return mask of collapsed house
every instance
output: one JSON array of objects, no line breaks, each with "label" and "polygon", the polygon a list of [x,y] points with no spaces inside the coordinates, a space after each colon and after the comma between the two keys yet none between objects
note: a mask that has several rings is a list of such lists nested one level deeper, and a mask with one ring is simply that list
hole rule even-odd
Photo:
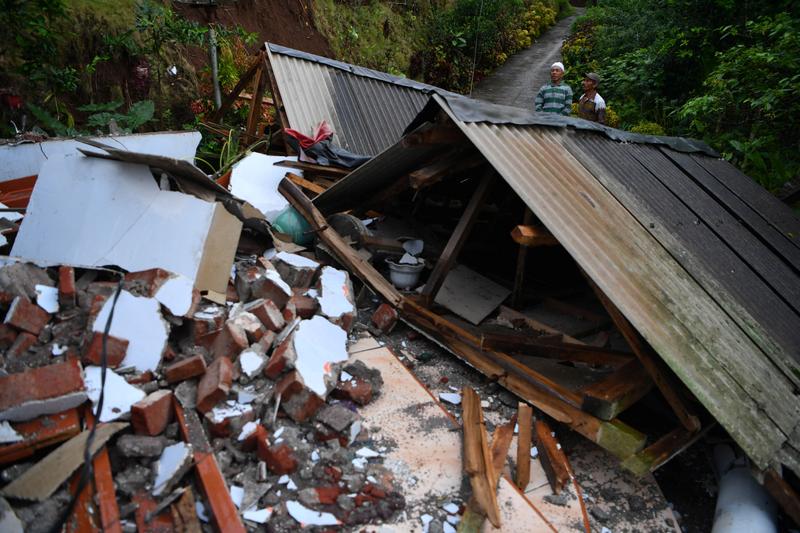
[{"label": "collapsed house", "polygon": [[[798,452],[799,222],[789,210],[699,141],[634,135],[575,119],[549,117],[467,99],[430,86],[267,43],[227,101],[228,105],[252,78],[256,102],[269,84],[282,129],[309,134],[324,120],[334,133],[280,146],[298,157],[248,154],[225,176],[209,177],[192,164],[197,134],[157,134],[143,140],[102,138],[71,145],[42,159],[50,147],[24,147],[32,161],[3,178],[25,178],[0,188],[0,199],[10,199],[1,231],[13,244],[0,276],[2,371],[0,378],[0,464],[4,465],[0,525],[18,529],[66,515],[75,528],[143,531],[327,528],[387,524],[400,530],[489,531],[522,523],[534,530],[599,530],[545,415],[597,444],[604,469],[612,456],[630,475],[614,496],[659,495],[651,473],[719,423],[744,451],[767,489],[795,521],[797,501],[791,481],[800,471]],[[451,418],[391,351],[359,331],[389,332],[398,318],[521,399],[516,416],[496,424],[490,444],[483,410],[489,401],[468,386],[437,395],[459,409]],[[314,147],[324,136],[327,156],[344,152],[371,157],[355,170],[314,162]],[[631,526],[674,531],[674,516],[664,503]],[[655,398],[657,406],[647,425],[631,413]],[[381,303],[366,323],[357,313],[372,294]],[[254,112],[246,135],[260,136]],[[425,426],[424,446],[410,429]]]}]

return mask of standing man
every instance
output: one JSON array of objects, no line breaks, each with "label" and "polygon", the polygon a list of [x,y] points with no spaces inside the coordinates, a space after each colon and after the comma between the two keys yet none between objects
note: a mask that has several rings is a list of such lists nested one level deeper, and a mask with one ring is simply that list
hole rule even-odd
[{"label": "standing man", "polygon": [[605,125],[606,121],[606,105],[604,99],[596,92],[600,82],[600,76],[594,72],[590,72],[585,74],[582,84],[585,93],[580,98],[578,105],[578,114],[580,118],[596,122]]},{"label": "standing man", "polygon": [[562,83],[562,79],[564,74],[564,67],[561,62],[557,62],[552,65],[550,70],[551,78],[551,83],[546,84],[540,88],[535,99],[535,111],[542,112],[555,113],[563,115],[570,115],[573,95],[571,88],[567,85]]}]

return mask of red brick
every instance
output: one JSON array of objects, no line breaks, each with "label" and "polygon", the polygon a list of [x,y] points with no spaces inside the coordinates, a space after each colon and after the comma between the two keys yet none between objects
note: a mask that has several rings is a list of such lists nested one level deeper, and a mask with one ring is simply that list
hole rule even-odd
[{"label": "red brick", "polygon": [[285,321],[288,323],[292,322],[297,316],[297,311],[295,305],[292,301],[288,301],[285,306],[282,312],[282,315]]},{"label": "red brick", "polygon": [[12,303],[6,315],[5,322],[20,331],[25,331],[37,336],[50,319],[50,315],[39,306],[22,297],[16,297]]},{"label": "red brick", "polygon": [[372,323],[384,333],[386,334],[390,333],[397,323],[398,317],[398,313],[392,306],[387,303],[382,303],[373,314],[371,318]]},{"label": "red brick", "polygon": [[277,335],[276,333],[271,331],[267,330],[264,336],[259,340],[257,344],[263,349],[263,353],[267,354],[271,350]]},{"label": "red brick", "polygon": [[59,269],[58,296],[59,304],[62,309],[66,309],[74,307],[76,303],[77,290],[75,284],[75,277],[74,268],[67,266],[60,266]]},{"label": "red brick", "polygon": [[125,275],[124,281],[126,290],[139,289],[136,292],[148,297],[153,297],[162,285],[174,275],[170,272],[160,268],[155,268],[142,271],[132,272]]},{"label": "red brick", "polygon": [[293,395],[287,400],[282,400],[281,407],[286,414],[294,421],[298,423],[304,422],[313,416],[325,403],[323,399],[303,386],[300,391]]},{"label": "red brick", "polygon": [[372,400],[373,392],[372,385],[368,382],[355,377],[350,380],[338,383],[332,394],[336,398],[349,400],[361,405],[365,405]]},{"label": "red brick", "polygon": [[172,408],[172,399],[173,395],[171,391],[163,389],[154,392],[135,404],[131,408],[131,423],[134,429],[135,433],[144,435],[155,436],[161,434],[171,421],[173,409]]},{"label": "red brick", "polygon": [[223,356],[218,358],[207,368],[206,372],[198,385],[196,406],[198,411],[204,413],[209,411],[227,397],[231,387],[233,372],[233,364],[229,358]]},{"label": "red brick", "polygon": [[266,429],[262,425],[258,424],[255,431],[253,432],[241,442],[241,448],[243,451],[250,452],[256,450],[266,450],[268,447],[268,439],[269,435]]},{"label": "red brick", "polygon": [[342,476],[343,472],[339,467],[333,466],[326,466],[325,471],[326,475],[330,478],[332,483],[338,483]]},{"label": "red brick", "polygon": [[248,422],[255,420],[256,414],[255,409],[251,410],[215,421],[212,416],[213,410],[206,413],[205,417],[208,423],[208,427],[209,431],[214,437],[227,438],[232,436],[237,437],[244,425]]},{"label": "red brick", "polygon": [[244,310],[256,316],[267,329],[274,332],[280,332],[284,327],[286,323],[280,310],[271,300],[257,299],[245,306]]},{"label": "red brick", "polygon": [[128,383],[134,385],[148,383],[153,381],[154,377],[153,372],[148,370],[139,374],[130,375],[125,378]]},{"label": "red brick", "polygon": [[6,355],[9,358],[15,358],[23,356],[27,351],[30,348],[35,345],[38,340],[36,336],[26,332],[19,333],[11,347],[7,350]]},{"label": "red brick", "polygon": [[211,349],[214,358],[225,357],[235,360],[241,351],[250,346],[245,331],[232,321],[228,320],[214,340]]},{"label": "red brick", "polygon": [[280,381],[278,381],[274,389],[274,397],[280,396],[282,401],[287,400],[297,393],[302,390],[304,386],[296,371],[292,371],[283,376]]},{"label": "red brick", "polygon": [[295,293],[290,300],[289,303],[293,304],[295,308],[297,316],[303,319],[310,319],[316,314],[319,309],[318,301],[314,298],[301,294]]},{"label": "red brick", "polygon": [[162,356],[162,360],[165,361],[173,361],[177,356],[176,352],[175,351],[171,346],[167,345]]},{"label": "red brick", "polygon": [[286,442],[274,445],[264,450],[263,455],[259,454],[260,458],[265,461],[270,472],[278,475],[289,474],[295,471],[298,465],[298,462],[291,447],[290,448]]},{"label": "red brick", "polygon": [[[108,335],[106,344],[107,366],[111,368],[117,368],[121,363],[125,357],[129,344],[128,340]],[[84,364],[100,365],[102,357],[102,346],[103,332],[94,332],[92,339],[85,351],[82,357]]]},{"label": "red brick", "polygon": [[[279,309],[283,308],[291,295],[286,293],[283,287],[268,277],[265,269],[259,266],[252,266],[244,269],[237,270],[236,283],[236,288],[240,301],[248,302],[255,299],[262,298],[272,300]],[[278,277],[280,276],[275,272]]]},{"label": "red brick", "polygon": [[165,368],[164,373],[166,380],[170,383],[175,383],[201,375],[206,372],[206,363],[204,358],[200,355],[196,355],[175,363]]},{"label": "red brick", "polygon": [[264,374],[271,379],[275,379],[286,369],[292,367],[297,356],[293,346],[294,335],[290,335],[274,350],[263,370]]},{"label": "red brick", "polygon": [[12,345],[16,339],[18,334],[16,330],[6,324],[0,324],[0,349],[5,349]]},{"label": "red brick", "polygon": [[226,302],[236,303],[240,301],[240,299],[235,286],[231,281],[229,281],[226,290]]},{"label": "red brick", "polygon": [[[40,415],[57,411],[47,411],[47,400],[54,400],[69,394],[84,391],[85,387],[80,365],[77,360],[72,359],[64,362],[28,370],[22,373],[11,374],[0,378],[0,412],[4,412],[10,409],[29,402],[42,402]],[[66,402],[73,405],[63,405],[59,402],[52,402],[51,405],[59,404],[58,412],[74,407],[83,401],[77,394],[76,401]]]},{"label": "red brick", "polygon": [[318,264],[312,267],[296,266],[289,262],[284,261],[277,256],[270,261],[285,282],[292,288],[308,288],[313,282],[320,265]]},{"label": "red brick", "polygon": [[341,489],[337,486],[327,486],[323,487],[315,487],[319,503],[326,505],[332,505],[336,503],[336,499],[342,493]]},{"label": "red brick", "polygon": [[249,312],[242,312],[233,319],[234,324],[245,332],[248,342],[252,344],[258,342],[263,336],[267,330],[258,317]]}]

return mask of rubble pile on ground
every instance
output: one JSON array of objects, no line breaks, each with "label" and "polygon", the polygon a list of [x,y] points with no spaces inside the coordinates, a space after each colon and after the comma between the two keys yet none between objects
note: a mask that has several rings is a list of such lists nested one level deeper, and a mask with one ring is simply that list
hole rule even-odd
[{"label": "rubble pile on ground", "polygon": [[[196,516],[212,524],[221,512],[209,498],[213,475],[199,464],[207,451],[216,461],[230,498],[249,529],[268,522],[271,531],[288,531],[307,526],[353,525],[386,520],[406,505],[382,461],[382,449],[362,426],[358,409],[381,393],[381,373],[348,359],[347,344],[356,313],[349,274],[305,256],[273,251],[271,257],[252,257],[235,262],[225,306],[202,299],[192,283],[160,268],[125,274],[109,270],[62,267],[41,268],[17,261],[0,268],[0,300],[4,317],[0,330],[0,421],[3,494],[25,531],[45,530],[59,520],[76,486],[66,481],[80,477],[84,446],[77,446],[79,454],[52,445],[82,438],[104,391],[98,428],[110,428],[104,434],[114,492],[96,497],[116,499],[123,531],[165,519],[177,527],[176,515],[188,523],[197,519],[180,512],[193,498]],[[48,490],[35,466],[50,455],[64,465],[64,475]],[[93,444],[100,444],[101,430],[96,431]]]}]

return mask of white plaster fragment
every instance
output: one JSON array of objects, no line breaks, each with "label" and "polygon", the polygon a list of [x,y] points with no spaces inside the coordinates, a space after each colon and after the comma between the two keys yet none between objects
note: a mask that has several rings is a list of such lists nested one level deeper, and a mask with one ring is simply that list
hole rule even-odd
[{"label": "white plaster fragment", "polygon": [[329,266],[322,267],[319,282],[321,290],[321,294],[318,300],[320,307],[320,312],[325,316],[331,318],[338,318],[345,314],[355,312],[355,308],[350,299],[348,278],[347,273]]},{"label": "white plaster fragment", "polygon": [[25,439],[18,433],[14,429],[7,420],[0,422],[0,444],[19,442]]},{"label": "white plaster fragment", "polygon": [[461,517],[456,515],[448,515],[446,518],[447,522],[455,526],[457,526],[460,521],[461,521]]},{"label": "white plaster fragment", "polygon": [[207,513],[206,509],[203,503],[199,501],[195,501],[195,508],[197,517],[203,522],[208,523],[209,521],[209,517]]},{"label": "white plaster fragment", "polygon": [[282,426],[274,433],[273,437],[277,439],[278,438],[282,435],[285,429],[286,428]]},{"label": "white plaster fragment", "polygon": [[267,363],[267,358],[250,348],[247,348],[240,353],[239,358],[239,362],[242,370],[247,376],[251,378],[259,373]]},{"label": "white plaster fragment", "polygon": [[335,384],[336,378],[333,372],[332,364],[348,360],[349,355],[346,348],[347,338],[347,333],[341,328],[333,324],[321,316],[317,315],[308,320],[301,321],[294,335],[294,348],[297,355],[294,365],[301,377],[305,386],[324,399],[328,392]]},{"label": "white plaster fragment", "polygon": [[518,434],[519,430],[519,426],[518,423],[516,423],[514,429],[514,434]]},{"label": "white plaster fragment", "polygon": [[[21,213],[13,211],[8,211],[0,213],[0,217],[12,222],[22,219],[23,215]],[[8,207],[0,201],[0,208],[4,209],[8,209]]]},{"label": "white plaster fragment", "polygon": [[239,389],[237,392],[237,401],[241,404],[249,404],[253,402],[257,399],[259,395],[255,393],[252,389]]},{"label": "white plaster fragment", "polygon": [[162,494],[169,488],[191,467],[192,461],[192,450],[191,445],[183,442],[178,443],[165,447],[156,465],[156,476],[152,493],[155,496]]},{"label": "white plaster fragment", "polygon": [[601,529],[601,533],[612,533],[612,530],[604,526]]},{"label": "white plaster fragment", "polygon": [[363,447],[356,451],[356,455],[360,457],[369,458],[373,458],[380,457],[381,454],[367,447]]},{"label": "white plaster fragment", "polygon": [[[123,290],[120,295],[114,310],[114,314],[109,334],[115,337],[129,341],[127,352],[121,364],[122,367],[133,366],[140,372],[155,371],[160,363],[162,354],[166,346],[169,329],[168,325],[162,317],[158,300],[152,298],[140,297]],[[113,304],[113,296],[107,300],[94,322],[93,331],[103,332]]]},{"label": "white plaster fragment", "polygon": [[356,470],[363,471],[366,467],[368,463],[368,462],[367,458],[361,457],[356,457],[351,461]]},{"label": "white plaster fragment", "polygon": [[154,297],[170,311],[174,316],[184,316],[188,314],[191,309],[193,298],[193,290],[194,288],[192,280],[182,275],[173,274],[168,280],[163,283],[156,293]]},{"label": "white plaster fragment", "polygon": [[455,405],[460,405],[461,401],[461,395],[457,393],[439,393],[439,399],[448,403]]},{"label": "white plaster fragment", "polygon": [[445,503],[442,507],[446,512],[454,515],[459,513],[460,507],[456,504],[452,502]]},{"label": "white plaster fragment", "polygon": [[278,480],[278,484],[281,485],[285,485],[290,481],[290,477],[286,474],[283,474]]},{"label": "white plaster fragment", "polygon": [[7,533],[23,533],[24,531],[23,525],[19,518],[16,515],[12,507],[4,498],[0,497],[0,532]]},{"label": "white plaster fragment", "polygon": [[291,297],[293,293],[291,289],[288,284],[286,284],[280,276],[277,270],[267,269],[265,275],[265,276],[283,291],[287,295]]},{"label": "white plaster fragment", "polygon": [[310,526],[327,526],[338,525],[341,523],[332,513],[320,512],[307,508],[297,501],[287,501],[286,506],[289,513],[303,528]]},{"label": "white plaster fragment", "polygon": [[536,446],[532,446],[530,452],[531,458],[536,458],[538,455],[538,449]]},{"label": "white plaster fragment", "polygon": [[444,522],[443,525],[443,532],[446,533],[456,533],[457,530],[448,522]]},{"label": "white plaster fragment", "polygon": [[420,260],[416,257],[407,253],[405,253],[398,262],[402,264],[416,265],[419,261]]},{"label": "white plaster fragment", "polygon": [[[99,416],[99,422],[107,422],[115,420],[129,413],[132,405],[147,396],[143,391],[127,383],[125,379],[110,369],[106,369],[106,376],[103,409]],[[89,398],[96,407],[99,400],[101,389],[101,379],[102,369],[98,366],[87,366],[84,371],[84,378]]]},{"label": "white plaster fragment", "polygon": [[350,433],[349,437],[348,446],[352,445],[355,441],[360,433],[362,428],[362,423],[360,419],[351,424],[350,429]]},{"label": "white plaster fragment", "polygon": [[237,440],[240,441],[244,441],[257,430],[258,425],[260,422],[260,418],[259,420],[247,422],[242,428]]},{"label": "white plaster fragment", "polygon": [[[281,156],[270,156],[254,152],[245,157],[233,166],[230,181],[230,190],[237,197],[247,201],[262,213],[271,224],[289,204],[285,197],[278,192],[278,185],[284,177],[286,171],[285,167],[273,166],[276,162],[288,159],[296,161],[296,158]],[[302,172],[294,171],[302,175]]]},{"label": "white plaster fragment", "polygon": [[51,349],[53,357],[54,356],[59,356],[66,352],[68,347],[66,345],[54,344]]},{"label": "white plaster fragment", "polygon": [[312,451],[311,458],[312,462],[316,462],[319,461],[320,457],[319,451],[315,449],[315,450]]},{"label": "white plaster fragment", "polygon": [[422,523],[423,529],[423,533],[428,533],[429,530],[429,526],[433,519],[433,516],[432,516],[428,514],[424,514],[420,516],[420,519]]},{"label": "white plaster fragment", "polygon": [[36,299],[36,303],[43,309],[49,313],[56,313],[59,311],[58,296],[58,288],[38,284],[35,285]]},{"label": "white plaster fragment", "polygon": [[266,250],[262,255],[265,259],[270,260],[276,256],[277,252],[276,248],[273,247]]},{"label": "white plaster fragment", "polygon": [[264,524],[268,522],[272,515],[273,511],[272,507],[262,509],[248,510],[243,513],[243,518],[246,520],[261,524]]},{"label": "white plaster fragment", "polygon": [[287,490],[297,490],[298,487],[292,479],[289,479],[289,480],[286,486]]},{"label": "white plaster fragment", "polygon": [[253,407],[248,404],[242,404],[234,401],[232,405],[221,407],[216,407],[212,409],[210,418],[213,423],[220,423],[229,418],[235,418],[251,412],[253,411]]},{"label": "white plaster fragment", "polygon": [[305,293],[305,295],[311,298],[318,298],[319,295],[318,291],[314,288],[309,288]]},{"label": "white plaster fragment", "polygon": [[229,490],[231,498],[233,502],[237,508],[241,508],[242,503],[244,498],[245,492],[243,487],[239,486],[232,485]]},{"label": "white plaster fragment", "polygon": [[321,265],[318,262],[301,255],[282,251],[282,252],[277,253],[275,257],[283,262],[299,268],[317,268]]},{"label": "white plaster fragment", "polygon": [[345,371],[342,371],[340,374],[340,381],[343,382],[349,381],[350,380],[354,377]]}]

